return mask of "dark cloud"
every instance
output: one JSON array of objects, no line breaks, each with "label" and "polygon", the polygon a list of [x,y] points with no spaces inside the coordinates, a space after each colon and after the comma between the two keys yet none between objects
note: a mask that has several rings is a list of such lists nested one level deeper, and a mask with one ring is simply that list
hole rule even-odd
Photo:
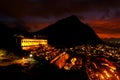
[{"label": "dark cloud", "polygon": [[[116,33],[120,34],[119,32],[120,28],[120,0],[1,0],[0,3],[0,21],[12,22],[16,22],[16,20],[22,20],[26,22],[27,26],[31,26],[30,28],[35,30],[40,27],[40,28],[44,28],[42,27],[45,26],[55,22],[58,20],[70,15],[74,14],[78,16],[80,20],[82,20],[86,23],[90,24],[96,32],[107,33]],[[94,19],[101,20],[109,20],[109,22],[104,24],[104,21],[100,23],[95,23]],[[91,24],[92,21],[95,24]],[[32,23],[31,25],[29,24]]]},{"label": "dark cloud", "polygon": [[120,18],[120,10],[119,10],[115,12],[114,17],[116,17]]},{"label": "dark cloud", "polygon": [[89,11],[94,9],[95,10],[102,10],[107,12],[107,10],[113,8],[120,7],[119,2],[120,4],[120,0],[111,0],[107,1],[103,0],[3,0],[5,1],[0,1],[1,9],[5,12],[18,17],[21,16],[32,15],[44,17],[54,15],[54,16],[58,16],[66,14],[78,13],[85,12],[89,12]]}]

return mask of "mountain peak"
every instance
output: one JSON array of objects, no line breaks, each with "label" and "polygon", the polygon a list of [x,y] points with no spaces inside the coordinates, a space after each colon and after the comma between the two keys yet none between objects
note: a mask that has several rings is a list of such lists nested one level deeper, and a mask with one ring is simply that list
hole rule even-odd
[{"label": "mountain peak", "polygon": [[78,19],[79,20],[77,16],[76,15],[72,15],[66,18],[67,20],[67,18],[72,19]]},{"label": "mountain peak", "polygon": [[61,22],[61,23],[65,22],[69,22],[74,23],[75,22],[76,23],[81,22],[77,16],[75,15],[71,15],[71,16],[64,18],[56,22],[57,23]]},{"label": "mountain peak", "polygon": [[65,18],[56,22],[56,23],[49,26],[35,33],[35,34],[39,34],[43,35],[48,36],[48,40],[49,44],[53,45],[64,46],[62,47],[67,46],[72,46],[86,44],[97,44],[102,43],[101,39],[98,38],[98,37],[91,27],[79,21],[79,19],[74,15],[71,16],[66,18]]}]

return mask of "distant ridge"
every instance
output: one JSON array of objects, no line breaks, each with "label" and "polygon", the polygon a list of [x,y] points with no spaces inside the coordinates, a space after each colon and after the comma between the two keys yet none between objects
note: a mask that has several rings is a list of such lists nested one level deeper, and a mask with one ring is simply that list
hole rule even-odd
[{"label": "distant ridge", "polygon": [[90,26],[85,24],[80,21],[79,20],[75,15],[73,15],[71,16],[58,21],[54,24],[51,25],[39,31],[34,33],[34,34],[38,35],[36,34],[48,36],[48,38],[49,44],[62,47],[68,47],[77,45],[88,44],[96,45],[97,44],[103,43],[102,41],[96,34]]},{"label": "distant ridge", "polygon": [[4,49],[14,50],[21,45],[17,45],[16,41],[16,37],[13,35],[15,35],[18,34],[16,35],[20,34],[25,35],[29,35],[29,33],[25,31],[23,31],[19,29],[15,28],[11,28],[5,24],[4,23],[0,23],[0,48],[6,48]]}]

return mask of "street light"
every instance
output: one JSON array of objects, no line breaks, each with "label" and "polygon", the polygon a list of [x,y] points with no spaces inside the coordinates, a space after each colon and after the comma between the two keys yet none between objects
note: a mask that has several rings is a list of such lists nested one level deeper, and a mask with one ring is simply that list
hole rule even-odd
[{"label": "street light", "polygon": [[30,54],[29,57],[32,58],[33,56],[34,55]]}]

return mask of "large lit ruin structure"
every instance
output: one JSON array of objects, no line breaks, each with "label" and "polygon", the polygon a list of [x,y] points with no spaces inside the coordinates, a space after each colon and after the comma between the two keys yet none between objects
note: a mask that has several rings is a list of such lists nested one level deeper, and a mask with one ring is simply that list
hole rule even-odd
[{"label": "large lit ruin structure", "polygon": [[46,39],[33,39],[23,38],[25,39],[21,39],[21,46],[23,50],[27,50],[31,48],[38,47],[40,46],[38,45],[47,45],[48,44],[48,40]]},{"label": "large lit ruin structure", "polygon": [[22,49],[22,50],[26,50],[33,49],[40,46],[40,45],[44,45],[44,46],[48,44],[48,40],[46,38],[40,37],[36,37],[36,36],[32,38],[32,37],[27,38],[29,37],[25,37],[21,36],[23,37],[17,37],[16,41],[18,44]]}]

